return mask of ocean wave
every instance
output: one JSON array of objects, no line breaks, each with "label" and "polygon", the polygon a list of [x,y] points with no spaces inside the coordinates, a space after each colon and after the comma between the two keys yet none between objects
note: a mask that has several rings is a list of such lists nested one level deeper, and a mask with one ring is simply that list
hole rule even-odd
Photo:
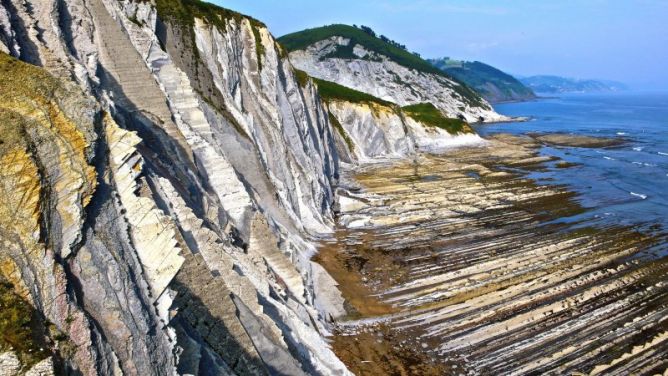
[{"label": "ocean wave", "polygon": [[609,160],[614,160],[612,161],[616,160],[616,159],[606,156],[605,156],[602,158]]},{"label": "ocean wave", "polygon": [[648,196],[643,194],[632,192],[628,192],[633,196],[635,196],[641,198],[643,200],[647,199]]},{"label": "ocean wave", "polygon": [[622,136],[627,135],[627,133],[625,132],[618,132],[615,134]]},{"label": "ocean wave", "polygon": [[633,147],[633,150],[636,151],[642,151],[643,149],[643,147]]},{"label": "ocean wave", "polygon": [[656,164],[641,162],[632,161],[631,163],[636,165],[648,167],[654,167],[658,166]]},{"label": "ocean wave", "polygon": [[658,154],[664,156],[668,156],[668,153],[661,152],[657,152]]}]

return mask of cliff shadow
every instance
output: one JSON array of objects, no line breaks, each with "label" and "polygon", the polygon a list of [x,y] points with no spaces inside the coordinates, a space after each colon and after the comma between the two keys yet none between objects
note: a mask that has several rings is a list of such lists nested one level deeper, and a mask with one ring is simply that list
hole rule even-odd
[{"label": "cliff shadow", "polygon": [[[184,349],[184,353],[190,355],[189,360],[182,356],[177,369],[178,374],[192,373],[200,375],[213,375],[225,370],[241,375],[281,375],[280,371],[268,369],[258,355],[247,350],[249,344],[241,342],[240,334],[247,335],[241,324],[236,328],[231,328],[229,322],[233,319],[238,319],[234,303],[226,291],[221,291],[218,297],[209,295],[207,300],[214,300],[214,304],[203,301],[198,292],[193,291],[190,285],[202,284],[193,288],[208,289],[214,284],[212,273],[183,276],[183,269],[174,279],[169,287],[178,293],[171,307],[179,311],[171,322],[182,336],[177,336],[177,343]],[[234,311],[233,316],[229,315]]]}]

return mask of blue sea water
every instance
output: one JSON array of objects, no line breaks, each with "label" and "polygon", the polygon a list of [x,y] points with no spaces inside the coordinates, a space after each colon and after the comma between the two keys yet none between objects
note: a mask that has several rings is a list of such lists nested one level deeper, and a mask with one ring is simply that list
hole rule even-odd
[{"label": "blue sea water", "polygon": [[530,116],[530,121],[477,126],[477,130],[482,136],[498,133],[524,134],[532,132],[552,133],[556,132],[605,137],[623,137],[630,141],[620,146],[609,148],[572,148],[543,147],[540,153],[556,156],[566,161],[576,163],[576,167],[561,169],[553,167],[529,175],[541,183],[564,184],[576,192],[582,205],[589,209],[584,215],[589,218],[571,218],[575,220],[599,221],[608,224],[631,225],[644,227],[659,224],[664,230],[668,229],[668,93],[617,93],[613,94],[571,94],[528,102],[501,104],[494,107],[500,113],[512,116]]}]

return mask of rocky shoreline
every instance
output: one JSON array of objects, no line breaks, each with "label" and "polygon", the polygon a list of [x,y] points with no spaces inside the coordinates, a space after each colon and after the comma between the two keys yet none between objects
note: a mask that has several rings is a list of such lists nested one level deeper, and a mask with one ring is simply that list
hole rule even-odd
[{"label": "rocky shoreline", "polygon": [[560,133],[530,133],[529,136],[544,145],[562,147],[574,147],[597,148],[601,148],[619,146],[629,141],[628,139],[620,137],[616,138],[595,137],[590,136]]},{"label": "rocky shoreline", "polygon": [[[530,181],[525,171],[548,168],[556,158],[539,155],[541,141],[501,135],[485,141],[464,120],[507,120],[478,95],[442,76],[404,66],[369,51],[354,63],[337,62],[364,92],[315,79],[293,66],[292,57],[260,21],[206,2],[178,0],[136,1],[124,0],[8,1],[0,3],[0,273],[0,376],[30,374],[117,375],[254,375],[445,374],[457,369],[487,374],[582,370],[649,372],[665,364],[657,354],[666,354],[666,270],[656,236],[631,229],[554,222],[583,211],[567,188]],[[380,97],[383,87],[393,94],[393,105]],[[437,157],[418,154],[450,149]]]},{"label": "rocky shoreline", "polygon": [[354,374],[442,374],[447,372],[497,374],[594,372],[662,371],[668,361],[662,355],[668,350],[666,314],[668,258],[659,256],[665,251],[665,235],[644,233],[636,229],[584,221],[569,222],[562,219],[586,212],[577,202],[577,196],[563,186],[541,184],[526,177],[529,171],[546,168],[545,162],[557,159],[539,154],[541,141],[528,137],[498,135],[490,138],[484,147],[455,150],[437,156],[420,155],[415,161],[367,168],[342,175],[343,184],[353,188],[339,193],[339,227],[334,241],[322,245],[315,259],[338,281],[348,314],[336,320],[338,330],[332,341],[335,352]]}]

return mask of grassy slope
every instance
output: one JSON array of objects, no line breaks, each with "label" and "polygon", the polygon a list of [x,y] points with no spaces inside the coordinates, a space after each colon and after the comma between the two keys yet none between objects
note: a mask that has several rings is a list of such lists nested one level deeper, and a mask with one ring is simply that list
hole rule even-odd
[{"label": "grassy slope", "polygon": [[215,26],[221,31],[225,30],[225,25],[228,20],[232,19],[239,23],[245,18],[250,22],[255,41],[258,65],[261,71],[262,65],[262,57],[264,53],[264,47],[260,42],[260,34],[258,29],[267,27],[263,23],[253,18],[231,10],[206,2],[198,0],[156,0],[156,9],[161,20],[170,22],[177,26],[183,27],[183,30],[190,35],[192,51],[195,56],[198,57],[198,52],[195,46],[193,28],[195,18],[204,20],[210,24]]},{"label": "grassy slope", "polygon": [[156,5],[159,16],[174,22],[183,24],[192,25],[195,18],[203,19],[215,25],[222,25],[228,19],[233,19],[240,21],[245,18],[249,20],[254,27],[265,27],[265,25],[259,21],[250,17],[228,9],[207,2],[196,0],[156,0]]},{"label": "grassy slope", "polygon": [[[427,73],[440,74],[443,73],[427,62],[419,57],[407,51],[374,37],[355,27],[341,24],[336,24],[300,31],[283,36],[277,39],[284,47],[291,51],[304,49],[310,45],[319,41],[335,36],[339,36],[348,38],[372,51],[386,56],[401,65]],[[355,42],[349,45],[354,46]]]},{"label": "grassy slope", "polygon": [[[407,106],[400,108],[394,104],[368,94],[331,82],[319,79],[312,78],[318,87],[318,90],[321,96],[325,101],[332,100],[339,100],[354,103],[363,103],[376,104],[388,107],[395,111],[400,112],[429,127],[437,127],[445,130],[452,134],[473,132],[471,128],[465,121],[455,118],[447,118],[432,103],[423,103]],[[330,120],[334,126],[341,134],[352,149],[352,143],[349,139],[340,123],[330,114]]]},{"label": "grassy slope", "polygon": [[532,90],[524,85],[514,77],[486,64],[479,62],[458,62],[447,59],[434,59],[428,61],[439,69],[444,71],[477,90],[484,95],[493,95],[485,85],[490,83],[495,86],[510,100],[513,93],[517,96],[524,98],[533,98],[535,95]]},{"label": "grassy slope", "polygon": [[359,44],[370,50],[387,57],[398,64],[421,72],[438,75],[459,83],[452,87],[460,96],[472,106],[482,107],[484,105],[479,94],[462,82],[432,65],[423,59],[407,51],[368,34],[360,29],[347,25],[336,24],[304,30],[283,36],[277,39],[288,51],[301,50],[316,42],[335,36],[339,36],[351,39],[349,46],[342,46],[329,57],[349,59],[358,58],[352,54],[352,48],[355,44]]},{"label": "grassy slope", "polygon": [[323,99],[328,100],[333,99],[346,101],[354,103],[376,103],[384,106],[393,107],[394,104],[376,97],[332,82],[314,78],[312,78],[317,85],[319,93]]},{"label": "grassy slope", "polygon": [[473,132],[469,125],[464,121],[460,119],[445,117],[432,103],[421,103],[419,104],[411,105],[402,107],[403,112],[410,117],[428,126],[437,127],[445,130],[451,134],[464,133],[471,133]]}]

